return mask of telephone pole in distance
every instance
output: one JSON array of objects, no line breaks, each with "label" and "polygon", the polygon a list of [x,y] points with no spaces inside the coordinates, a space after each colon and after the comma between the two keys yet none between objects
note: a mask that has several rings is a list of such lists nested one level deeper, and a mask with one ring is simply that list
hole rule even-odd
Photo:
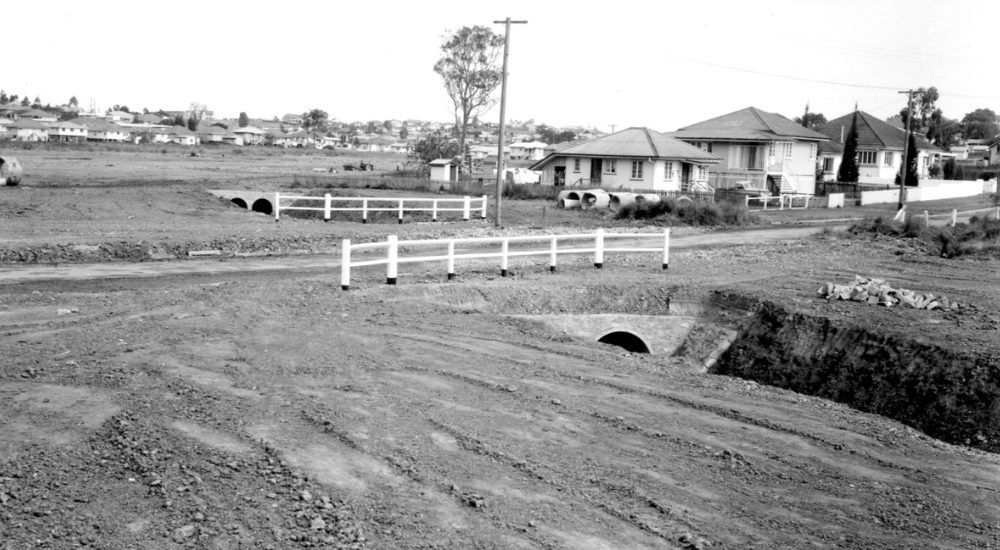
[{"label": "telephone pole in distance", "polygon": [[506,115],[505,111],[508,70],[508,58],[510,38],[510,28],[511,24],[527,24],[527,21],[513,21],[508,17],[502,21],[494,21],[494,24],[505,24],[505,34],[502,81],[498,154],[497,157],[497,172],[495,206],[495,227],[501,227],[501,199],[503,190],[504,172],[504,145],[505,121]]},{"label": "telephone pole in distance", "polygon": [[905,129],[902,160],[900,184],[898,206],[898,210],[902,210],[905,206],[906,202],[906,182],[908,171],[908,161],[912,162],[913,159],[908,159],[908,147],[910,135],[910,130],[912,115],[912,100],[913,90],[911,90],[897,92],[908,94],[907,113],[907,117]]}]

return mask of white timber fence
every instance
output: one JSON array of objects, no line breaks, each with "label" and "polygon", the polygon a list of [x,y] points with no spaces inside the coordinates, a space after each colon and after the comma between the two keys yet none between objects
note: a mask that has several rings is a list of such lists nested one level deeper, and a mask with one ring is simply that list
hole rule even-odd
[{"label": "white timber fence", "polygon": [[[479,213],[481,219],[485,220],[487,216],[487,195],[475,198],[467,196],[460,198],[396,198],[374,197],[334,197],[329,194],[320,197],[274,194],[274,213],[276,222],[280,221],[280,212],[294,210],[323,212],[323,221],[330,221],[331,212],[361,212],[362,223],[368,223],[368,215],[372,212],[398,212],[398,224],[403,224],[404,213],[423,212],[430,212],[432,221],[437,221],[440,213],[461,212],[463,221],[469,221],[473,212]],[[291,206],[288,201],[320,201],[323,205],[315,206]],[[354,203],[358,206],[333,206],[333,202],[344,203]],[[281,201],[286,201],[284,206]]]},{"label": "white timber fence", "polygon": [[[445,261],[447,265],[447,279],[455,278],[455,261],[462,259],[499,258],[501,276],[507,277],[509,258],[524,256],[549,256],[549,268],[552,273],[556,271],[558,254],[593,254],[594,268],[602,269],[605,253],[662,253],[662,270],[668,269],[670,236],[668,227],[663,233],[605,233],[602,228],[591,234],[442,239],[401,241],[391,234],[386,242],[351,244],[349,239],[343,241],[341,270],[342,274],[342,290],[350,290],[351,268],[378,265],[387,265],[386,281],[390,285],[396,285],[399,263]],[[446,252],[429,255],[399,257],[400,247],[423,247],[446,247]],[[626,243],[613,247],[606,246],[605,241],[610,239],[655,240],[656,246],[630,246]],[[385,250],[385,257],[373,260],[352,261],[352,251]],[[456,252],[456,245],[471,245],[475,246],[500,243],[500,251],[468,251]],[[510,244],[526,244],[545,243],[544,247],[510,250]],[[567,241],[583,241],[583,246],[558,246]]]},{"label": "white timber fence", "polygon": [[811,196],[800,194],[784,194],[773,196],[759,196],[757,197],[745,196],[745,206],[750,209],[751,202],[760,202],[763,207],[756,211],[767,211],[769,203],[776,202],[778,210],[791,209],[804,209],[808,208]]}]

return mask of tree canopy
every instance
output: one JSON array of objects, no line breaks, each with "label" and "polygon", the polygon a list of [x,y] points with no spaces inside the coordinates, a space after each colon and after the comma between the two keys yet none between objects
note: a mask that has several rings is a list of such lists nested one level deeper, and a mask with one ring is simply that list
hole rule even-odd
[{"label": "tree canopy", "polygon": [[[68,103],[70,106],[74,106],[74,107],[78,106],[78,101],[76,97],[77,96],[71,96]],[[0,98],[0,101],[2,101],[2,98]]]},{"label": "tree canopy", "polygon": [[857,183],[860,175],[857,160],[858,133],[857,130],[857,112],[855,112],[852,118],[851,126],[846,139],[842,161],[838,170],[837,181],[851,183]]},{"label": "tree canopy", "polygon": [[322,133],[326,132],[328,128],[329,116],[327,112],[320,109],[313,109],[302,114],[301,119],[302,119],[301,126],[308,132],[318,132]]},{"label": "tree canopy", "polygon": [[248,116],[246,112],[240,112],[238,122],[239,128],[246,128],[249,124],[249,120]]},{"label": "tree canopy", "polygon": [[444,158],[451,159],[457,157],[461,150],[459,143],[452,138],[444,136],[440,133],[436,133],[415,142],[412,149],[408,152],[409,161],[425,166],[434,160]]},{"label": "tree canopy", "polygon": [[965,139],[991,139],[998,134],[998,128],[997,115],[991,109],[985,108],[981,108],[965,115],[961,122],[962,129]]},{"label": "tree canopy", "polygon": [[1,90],[0,91],[0,104],[7,104],[9,100],[9,99],[5,91]]},{"label": "tree canopy", "polygon": [[907,150],[906,167],[900,166],[900,171],[896,173],[895,184],[899,186],[901,174],[905,167],[906,173],[906,179],[905,186],[910,187],[917,187],[919,180],[918,170],[919,162],[918,151],[916,146],[915,135],[911,133],[908,141]]},{"label": "tree canopy", "polygon": [[826,117],[821,113],[813,113],[809,111],[809,104],[807,103],[802,117],[797,117],[792,120],[806,128],[811,128],[819,124],[827,122]]},{"label": "tree canopy", "polygon": [[465,26],[449,36],[445,36],[440,48],[443,54],[434,66],[434,71],[441,77],[447,93],[452,101],[456,128],[459,136],[458,147],[459,154],[464,153],[468,125],[473,118],[492,107],[497,101],[491,96],[502,81],[502,71],[498,63],[504,44],[504,37],[495,33],[491,28],[484,26]]},{"label": "tree canopy", "polygon": [[575,132],[568,130],[562,131],[543,124],[536,127],[536,133],[540,135],[539,140],[548,144],[553,144],[568,141],[574,141],[577,137]]}]

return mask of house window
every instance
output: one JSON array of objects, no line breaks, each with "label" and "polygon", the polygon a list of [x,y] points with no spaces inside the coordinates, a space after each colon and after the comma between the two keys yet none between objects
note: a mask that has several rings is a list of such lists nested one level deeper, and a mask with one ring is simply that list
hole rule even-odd
[{"label": "house window", "polygon": [[700,149],[709,153],[712,153],[712,143],[710,142],[699,142],[699,145],[698,143]]},{"label": "house window", "polygon": [[763,170],[765,166],[764,163],[764,146],[750,145],[730,145],[729,168],[734,168],[752,170]]},{"label": "house window", "polygon": [[784,143],[784,153],[783,158],[790,161],[793,157],[793,143]]},{"label": "house window", "polygon": [[877,164],[877,151],[858,151],[858,163],[866,165],[873,165]]},{"label": "house window", "polygon": [[643,161],[632,161],[631,172],[631,179],[643,179]]},{"label": "house window", "polygon": [[581,159],[578,158],[574,159],[574,172],[580,172],[580,160]]},{"label": "house window", "polygon": [[809,155],[809,160],[815,160],[818,146],[816,145],[818,144],[812,143],[814,144],[810,144]]},{"label": "house window", "polygon": [[887,166],[892,166],[894,162],[894,156],[893,152],[885,152],[884,155],[884,165]]},{"label": "house window", "polygon": [[616,160],[612,159],[605,159],[604,164],[604,173],[611,174],[617,174],[616,165]]},{"label": "house window", "polygon": [[664,178],[665,181],[670,181],[674,180],[674,163],[671,161],[665,161]]},{"label": "house window", "polygon": [[698,180],[707,180],[707,167],[704,165],[697,165],[697,176],[696,176]]},{"label": "house window", "polygon": [[776,143],[775,142],[771,142],[768,146],[768,156],[773,158],[773,156],[774,158],[776,153],[775,151],[776,147]]},{"label": "house window", "polygon": [[823,173],[833,173],[834,164],[835,160],[834,158],[823,158]]}]

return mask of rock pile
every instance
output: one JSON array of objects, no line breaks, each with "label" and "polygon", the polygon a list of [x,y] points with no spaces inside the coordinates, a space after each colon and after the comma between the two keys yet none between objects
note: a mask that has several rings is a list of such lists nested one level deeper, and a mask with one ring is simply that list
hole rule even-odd
[{"label": "rock pile", "polygon": [[940,308],[956,310],[960,308],[959,302],[949,300],[946,296],[936,296],[930,293],[920,294],[908,289],[894,289],[882,279],[866,278],[856,275],[855,282],[842,285],[831,283],[827,283],[816,292],[828,300],[836,299],[863,302],[873,305],[882,305],[889,307],[896,305],[907,305],[913,308],[931,310]]}]

